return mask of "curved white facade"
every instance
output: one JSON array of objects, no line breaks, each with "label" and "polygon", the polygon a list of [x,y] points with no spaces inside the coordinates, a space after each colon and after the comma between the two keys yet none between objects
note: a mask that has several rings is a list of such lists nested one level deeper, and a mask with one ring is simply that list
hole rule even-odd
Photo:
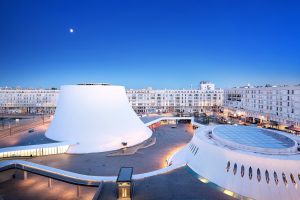
[{"label": "curved white facade", "polygon": [[61,87],[61,91],[53,121],[51,123],[49,128],[46,133],[46,136],[54,140],[61,141],[66,141],[75,143],[76,145],[70,147],[68,151],[70,153],[85,153],[109,151],[119,149],[123,147],[122,143],[127,141],[127,146],[132,146],[138,144],[151,137],[152,132],[139,118],[133,110],[129,103],[123,86],[100,85],[92,84],[85,85],[67,85]]},{"label": "curved white facade", "polygon": [[297,152],[287,155],[277,154],[279,155],[258,153],[246,151],[229,146],[214,139],[209,133],[213,132],[214,126],[203,126],[197,130],[191,142],[181,151],[174,155],[171,161],[174,163],[184,160],[192,170],[209,181],[214,183],[224,189],[224,193],[228,193],[241,199],[245,197],[261,200],[281,200],[283,199],[296,200],[300,198],[300,156]]}]

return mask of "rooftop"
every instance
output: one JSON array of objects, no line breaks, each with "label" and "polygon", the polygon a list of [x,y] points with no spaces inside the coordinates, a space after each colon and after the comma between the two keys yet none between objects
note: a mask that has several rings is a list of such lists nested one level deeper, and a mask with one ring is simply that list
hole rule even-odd
[{"label": "rooftop", "polygon": [[273,131],[270,131],[265,129],[247,126],[233,126],[228,125],[226,126],[219,126],[213,129],[213,136],[218,139],[221,139],[221,141],[228,141],[232,144],[235,144],[250,147],[268,149],[275,149],[277,150],[290,148],[295,147],[295,141],[286,136]]}]

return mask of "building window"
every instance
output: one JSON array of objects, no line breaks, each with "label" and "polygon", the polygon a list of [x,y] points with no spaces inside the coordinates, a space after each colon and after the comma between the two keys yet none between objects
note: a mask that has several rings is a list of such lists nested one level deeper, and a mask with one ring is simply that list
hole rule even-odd
[{"label": "building window", "polygon": [[199,148],[198,147],[194,154],[195,156],[197,153]]},{"label": "building window", "polygon": [[285,173],[283,171],[282,175],[283,181],[286,186],[287,186],[287,182],[288,184],[287,179]]},{"label": "building window", "polygon": [[261,179],[261,175],[259,167],[257,170],[257,179],[259,183]]},{"label": "building window", "polygon": [[297,184],[294,177],[292,173],[291,172],[290,177],[292,182],[296,187]]},{"label": "building window", "polygon": [[228,172],[230,169],[230,161],[227,162],[226,171]]},{"label": "building window", "polygon": [[241,169],[241,177],[245,176],[244,175],[244,166],[242,164]]},{"label": "building window", "polygon": [[194,153],[196,150],[197,146],[194,147],[196,148],[194,148],[192,153]]},{"label": "building window", "polygon": [[233,170],[233,174],[235,175],[237,171],[237,164],[235,162]]},{"label": "building window", "polygon": [[249,178],[251,181],[252,177],[252,167],[250,167],[249,170]]},{"label": "building window", "polygon": [[269,177],[269,172],[266,170],[265,173],[266,181],[269,185],[270,178]]}]

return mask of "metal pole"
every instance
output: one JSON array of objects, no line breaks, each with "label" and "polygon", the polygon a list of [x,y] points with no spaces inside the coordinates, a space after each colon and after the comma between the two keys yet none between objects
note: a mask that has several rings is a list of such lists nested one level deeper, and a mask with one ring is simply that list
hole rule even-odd
[{"label": "metal pole", "polygon": [[48,187],[51,188],[52,186],[52,179],[50,178],[48,178]]},{"label": "metal pole", "polygon": [[27,180],[27,171],[23,171],[23,180]]},{"label": "metal pole", "polygon": [[12,132],[11,129],[11,119],[9,117],[9,125],[10,135],[10,137]]},{"label": "metal pole", "polygon": [[77,185],[77,198],[80,198],[81,193],[81,189],[79,185]]}]

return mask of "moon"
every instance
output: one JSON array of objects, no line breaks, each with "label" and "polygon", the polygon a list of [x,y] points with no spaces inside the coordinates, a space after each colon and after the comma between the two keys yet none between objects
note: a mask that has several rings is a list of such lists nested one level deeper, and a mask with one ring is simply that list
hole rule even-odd
[{"label": "moon", "polygon": [[73,33],[74,31],[73,27],[72,29],[71,27],[69,30],[70,33]]}]

